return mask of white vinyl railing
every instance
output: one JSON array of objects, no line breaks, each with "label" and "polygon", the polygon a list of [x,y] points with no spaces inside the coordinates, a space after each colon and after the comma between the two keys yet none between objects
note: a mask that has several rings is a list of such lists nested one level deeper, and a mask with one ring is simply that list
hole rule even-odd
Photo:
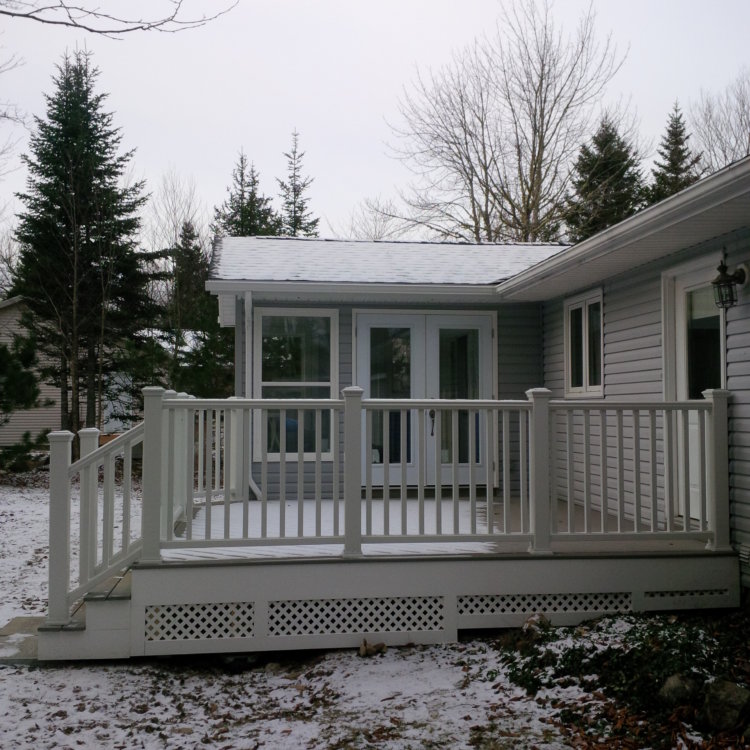
[{"label": "white vinyl railing", "polygon": [[[62,624],[68,621],[70,608],[81,596],[129,565],[141,555],[141,497],[134,456],[143,442],[145,426],[141,423],[126,433],[98,448],[100,430],[90,427],[79,432],[81,458],[71,465],[72,432],[51,433],[49,437],[51,448],[50,493],[49,623]],[[77,483],[79,490],[76,504],[71,502],[71,489]]]},{"label": "white vinyl railing", "polygon": [[[389,543],[491,541],[499,552],[504,542],[527,543],[530,553],[552,554],[554,544],[573,542],[698,539],[715,549],[729,549],[727,391],[706,391],[703,401],[678,402],[552,401],[549,389],[530,389],[527,401],[363,399],[362,389],[350,386],[338,400],[194,399],[158,388],[144,389],[144,424],[70,466],[70,433],[51,433],[50,623],[64,622],[71,602],[118,565],[137,558],[143,563],[159,563],[164,549],[272,545],[343,544],[344,557],[362,557],[364,545]],[[130,479],[116,492],[114,461],[123,461],[122,476],[130,478],[133,447],[143,442],[142,540],[131,538],[135,516]],[[79,583],[71,585],[70,479],[81,475]]]}]

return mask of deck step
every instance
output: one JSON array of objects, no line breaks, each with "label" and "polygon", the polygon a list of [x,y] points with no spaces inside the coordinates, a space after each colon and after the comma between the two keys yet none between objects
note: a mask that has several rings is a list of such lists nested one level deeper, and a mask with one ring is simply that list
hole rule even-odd
[{"label": "deck step", "polygon": [[130,569],[109,578],[95,587],[83,597],[85,601],[127,599],[131,598],[132,579]]}]

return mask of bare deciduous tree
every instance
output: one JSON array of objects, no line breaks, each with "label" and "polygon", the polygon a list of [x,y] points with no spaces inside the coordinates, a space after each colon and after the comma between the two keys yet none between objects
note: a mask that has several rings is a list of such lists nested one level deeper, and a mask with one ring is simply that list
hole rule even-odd
[{"label": "bare deciduous tree", "polygon": [[408,219],[440,236],[481,241],[537,241],[555,238],[559,231],[563,202],[572,160],[591,127],[592,116],[606,86],[621,64],[608,37],[601,45],[595,37],[593,9],[583,15],[573,36],[566,36],[555,26],[549,1],[517,0],[506,7],[494,34],[456,55],[449,66],[427,77],[419,76],[413,90],[405,94],[400,105],[404,123],[394,130],[402,141],[395,151],[412,168],[418,180],[403,197],[408,207]]},{"label": "bare deciduous tree", "polygon": [[375,241],[384,240],[394,240],[403,236],[408,229],[404,221],[398,217],[398,210],[392,201],[377,197],[366,199],[356,206],[350,217],[347,237],[354,239]]},{"label": "bare deciduous tree", "polygon": [[12,229],[4,229],[0,235],[0,299],[4,299],[9,295],[12,285],[13,276],[18,262],[18,248],[14,238]]},{"label": "bare deciduous tree", "polygon": [[744,68],[733,82],[728,85],[723,92],[716,94],[701,92],[699,101],[690,108],[690,117],[697,151],[701,151],[701,165],[706,172],[715,172],[730,163],[746,156],[750,155],[750,68]]},{"label": "bare deciduous tree", "polygon": [[0,0],[0,16],[22,20],[29,20],[48,25],[74,28],[113,38],[120,38],[126,34],[138,31],[155,31],[172,33],[201,26],[223,15],[236,6],[239,0],[235,0],[213,12],[191,15],[185,11],[184,0],[161,0],[157,2],[151,2],[152,12],[146,16],[132,15],[122,15],[104,11],[101,5],[94,5],[86,0],[73,3],[62,0]]}]

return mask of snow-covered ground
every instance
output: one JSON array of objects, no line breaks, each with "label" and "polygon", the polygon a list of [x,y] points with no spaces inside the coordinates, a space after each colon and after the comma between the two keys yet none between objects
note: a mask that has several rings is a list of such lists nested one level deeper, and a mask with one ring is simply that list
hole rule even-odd
[{"label": "snow-covered ground", "polygon": [[[556,748],[588,746],[575,741],[561,717],[585,713],[607,703],[602,693],[578,680],[543,680],[533,697],[509,679],[520,663],[489,636],[442,646],[398,648],[364,659],[351,650],[320,653],[171,659],[106,663],[27,666],[0,662],[0,748],[203,748],[302,748],[311,749],[385,748],[402,750],[422,748]],[[0,486],[0,626],[15,616],[42,616],[46,603],[48,498],[41,476],[32,487]],[[569,629],[546,647],[552,656],[545,663],[552,666],[567,647],[584,648],[593,652],[626,636],[635,620],[613,618],[591,628]]]}]

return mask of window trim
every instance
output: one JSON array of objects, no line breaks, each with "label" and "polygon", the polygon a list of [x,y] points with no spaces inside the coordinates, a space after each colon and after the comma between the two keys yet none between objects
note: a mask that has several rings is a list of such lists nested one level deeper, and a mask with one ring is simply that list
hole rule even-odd
[{"label": "window trim", "polygon": [[[339,310],[334,308],[282,307],[258,307],[253,309],[253,326],[252,393],[254,399],[262,399],[263,385],[306,386],[327,387],[322,381],[296,381],[279,384],[274,381],[266,383],[262,380],[262,361],[263,321],[264,317],[311,317],[328,318],[330,322],[330,379],[328,383],[330,390],[328,398],[334,400],[338,398],[339,390]],[[259,420],[253,420],[253,461],[262,461],[261,428]],[[333,461],[333,453],[330,449],[321,453],[321,459],[328,462]],[[267,461],[272,462],[279,462],[280,453],[267,452]],[[316,457],[315,452],[303,452],[303,461],[313,461]],[[285,453],[286,459],[294,461],[298,460],[298,451]],[[337,429],[336,411],[331,414],[331,430]]]},{"label": "window trim", "polygon": [[[602,289],[599,288],[565,300],[564,305],[564,364],[565,396],[569,398],[579,398],[604,397],[604,329],[603,322],[604,318],[603,295]],[[596,385],[589,384],[589,320],[588,311],[589,307],[598,303],[600,307],[600,340],[599,344],[601,356],[600,384]],[[576,387],[571,386],[572,373],[571,368],[571,345],[570,312],[576,309],[582,309],[582,365],[583,385]]]}]

